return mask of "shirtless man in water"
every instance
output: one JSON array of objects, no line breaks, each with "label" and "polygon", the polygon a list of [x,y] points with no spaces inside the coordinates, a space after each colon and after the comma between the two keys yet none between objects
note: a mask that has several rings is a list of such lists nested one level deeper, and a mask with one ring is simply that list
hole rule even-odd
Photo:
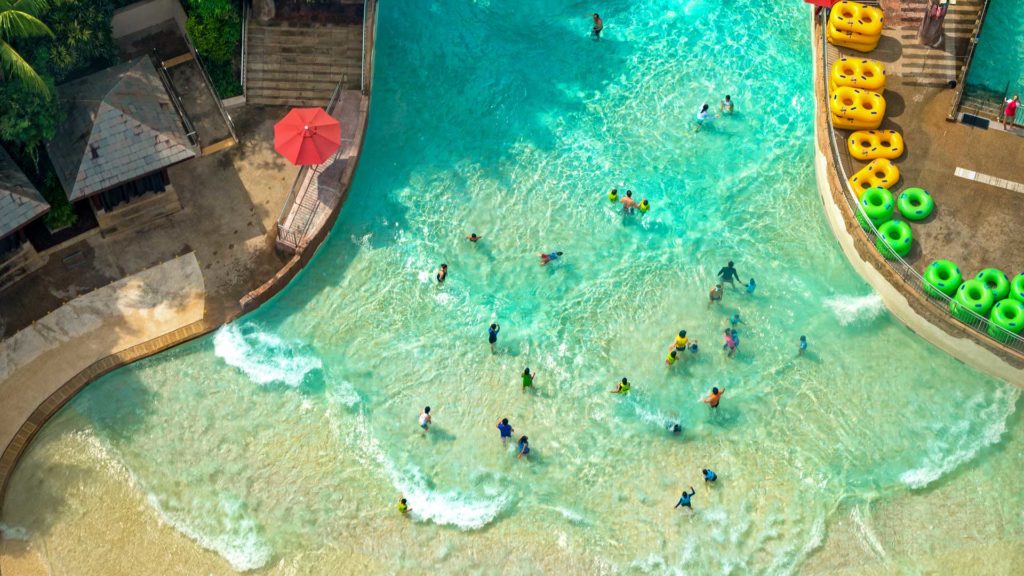
[{"label": "shirtless man in water", "polygon": [[603,31],[603,22],[601,18],[596,12],[592,14],[593,21],[592,34],[592,38],[596,41],[600,39],[601,32]]},{"label": "shirtless man in water", "polygon": [[632,214],[633,212],[638,206],[637,202],[632,198],[632,191],[627,189],[626,196],[619,201],[622,203],[624,212],[627,214]]}]

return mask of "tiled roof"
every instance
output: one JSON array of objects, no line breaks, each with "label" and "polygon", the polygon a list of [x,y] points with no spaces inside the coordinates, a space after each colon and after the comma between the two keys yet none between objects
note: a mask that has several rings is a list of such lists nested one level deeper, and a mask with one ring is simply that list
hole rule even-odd
[{"label": "tiled roof", "polygon": [[4,149],[0,146],[0,238],[8,235],[49,210],[49,205],[24,174],[11,159]]},{"label": "tiled roof", "polygon": [[149,57],[141,57],[60,86],[57,90],[65,121],[60,125],[56,136],[46,147],[62,185],[70,200],[74,201],[121,184],[195,156],[174,106]]}]

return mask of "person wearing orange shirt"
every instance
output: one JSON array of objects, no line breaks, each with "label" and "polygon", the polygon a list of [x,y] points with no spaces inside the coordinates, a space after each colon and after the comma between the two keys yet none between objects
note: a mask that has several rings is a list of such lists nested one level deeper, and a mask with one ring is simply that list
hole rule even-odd
[{"label": "person wearing orange shirt", "polygon": [[718,405],[719,407],[720,400],[725,391],[725,388],[720,389],[716,387],[713,387],[711,393],[702,401],[709,405],[713,409],[717,409]]}]

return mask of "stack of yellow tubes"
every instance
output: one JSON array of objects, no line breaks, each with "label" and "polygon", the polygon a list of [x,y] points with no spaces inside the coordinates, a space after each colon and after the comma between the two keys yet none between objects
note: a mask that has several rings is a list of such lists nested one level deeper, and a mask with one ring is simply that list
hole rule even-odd
[{"label": "stack of yellow tubes", "polygon": [[827,35],[829,43],[862,52],[870,52],[876,48],[880,38],[883,25],[884,15],[881,9],[846,0],[842,0],[832,7],[829,17]]},{"label": "stack of yellow tubes", "polygon": [[829,104],[833,126],[836,128],[854,130],[873,130],[879,127],[883,119],[886,106],[885,100],[882,95],[871,91],[845,86],[840,86],[833,91]]}]

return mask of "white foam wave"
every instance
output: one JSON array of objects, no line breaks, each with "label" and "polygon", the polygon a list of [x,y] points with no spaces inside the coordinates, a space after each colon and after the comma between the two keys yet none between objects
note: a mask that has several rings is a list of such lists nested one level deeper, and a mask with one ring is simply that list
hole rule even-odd
[{"label": "white foam wave", "polygon": [[347,406],[353,406],[361,400],[356,388],[348,381],[343,379],[331,379],[330,384],[327,389],[327,395],[333,401],[339,402]]},{"label": "white foam wave", "polygon": [[356,434],[355,445],[360,448],[359,455],[364,464],[375,463],[381,467],[395,489],[407,499],[411,508],[410,516],[418,520],[429,521],[439,525],[450,525],[465,530],[479,529],[491,522],[509,504],[510,496],[495,489],[487,490],[486,499],[477,499],[457,491],[442,492],[431,490],[421,471],[413,465],[401,470],[387,457],[378,440],[370,435],[364,414],[360,414],[352,431]]},{"label": "white foam wave", "polygon": [[[1019,394],[1018,390],[1007,387],[997,392],[995,399],[968,420],[964,420],[940,433],[936,434],[928,444],[928,453],[920,465],[901,474],[899,480],[912,489],[919,489],[927,486],[972,459],[984,448],[998,443],[1006,429],[1009,418],[1014,412]],[[978,438],[972,431],[971,423],[975,421],[988,422]]]},{"label": "white foam wave", "polygon": [[884,303],[878,294],[870,294],[865,296],[837,296],[825,299],[824,303],[831,311],[841,325],[845,326],[860,322],[870,321],[882,315],[886,311]]},{"label": "white foam wave", "polygon": [[230,324],[219,329],[214,338],[215,354],[229,365],[243,371],[254,383],[263,384],[280,382],[293,387],[299,386],[310,372],[322,369],[322,362],[317,356],[301,352],[301,343],[285,341],[277,335],[264,332],[252,325]]}]

